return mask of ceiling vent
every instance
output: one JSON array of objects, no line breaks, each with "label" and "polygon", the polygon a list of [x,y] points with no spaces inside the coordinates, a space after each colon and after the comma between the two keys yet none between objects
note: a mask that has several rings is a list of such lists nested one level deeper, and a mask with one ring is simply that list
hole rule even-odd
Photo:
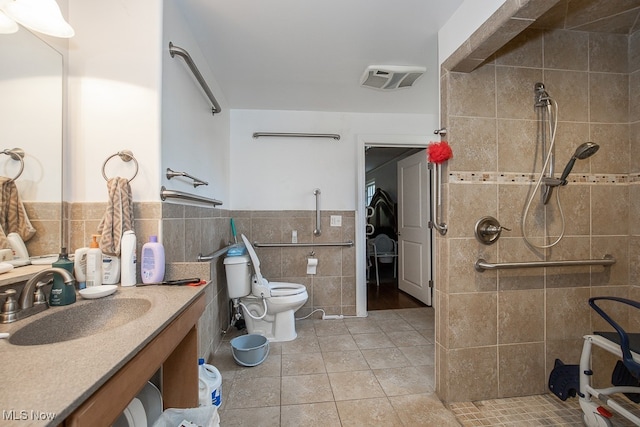
[{"label": "ceiling vent", "polygon": [[400,66],[387,65],[383,66],[368,66],[361,79],[361,85],[368,87],[385,90],[390,90],[412,86],[415,81],[426,72],[426,67],[410,66]]}]

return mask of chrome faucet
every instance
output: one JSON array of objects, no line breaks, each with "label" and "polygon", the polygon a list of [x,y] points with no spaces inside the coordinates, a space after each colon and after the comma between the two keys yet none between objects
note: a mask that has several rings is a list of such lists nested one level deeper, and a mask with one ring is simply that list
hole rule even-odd
[{"label": "chrome faucet", "polygon": [[66,286],[74,286],[75,280],[72,274],[64,269],[55,267],[45,269],[37,273],[28,280],[24,286],[17,305],[14,296],[16,292],[13,288],[0,293],[8,298],[0,309],[0,323],[10,323],[25,318],[42,311],[48,308],[46,297],[41,288],[49,282],[54,273],[61,275]]}]

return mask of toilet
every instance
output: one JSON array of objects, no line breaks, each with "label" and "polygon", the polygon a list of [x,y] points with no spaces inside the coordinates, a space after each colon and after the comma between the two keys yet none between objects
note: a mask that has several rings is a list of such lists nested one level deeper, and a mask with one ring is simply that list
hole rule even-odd
[{"label": "toilet", "polygon": [[294,340],[297,336],[295,325],[295,311],[304,305],[308,298],[308,294],[305,286],[301,284],[277,282],[270,282],[261,276],[260,262],[255,251],[245,235],[241,235],[249,255],[229,256],[224,259],[228,293],[235,306],[239,305],[242,310],[248,334],[261,334],[274,343]]}]

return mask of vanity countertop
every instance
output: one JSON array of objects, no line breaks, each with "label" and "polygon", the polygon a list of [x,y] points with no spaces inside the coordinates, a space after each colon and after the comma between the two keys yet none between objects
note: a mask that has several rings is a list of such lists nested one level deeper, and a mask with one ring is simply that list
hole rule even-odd
[{"label": "vanity countertop", "polygon": [[[78,296],[77,304],[93,303],[108,299],[131,298],[143,298],[151,301],[152,307],[140,317],[124,325],[83,338],[45,345],[21,346],[10,344],[7,339],[0,339],[0,359],[2,367],[0,393],[0,425],[49,426],[58,425],[118,371],[167,326],[191,303],[205,290],[206,286],[165,286],[119,287],[116,293],[103,299],[85,300]],[[0,325],[0,332],[11,332],[31,321],[65,307],[51,307],[43,312],[12,324]],[[55,420],[47,419],[49,414],[55,414]]]}]

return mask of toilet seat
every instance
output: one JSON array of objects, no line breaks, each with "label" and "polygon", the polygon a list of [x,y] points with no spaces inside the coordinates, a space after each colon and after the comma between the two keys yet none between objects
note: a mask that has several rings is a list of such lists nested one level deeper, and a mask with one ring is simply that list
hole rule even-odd
[{"label": "toilet seat", "polygon": [[270,293],[271,297],[281,297],[297,295],[306,292],[306,288],[304,285],[292,283],[273,282],[269,282],[268,287],[269,285]]}]

